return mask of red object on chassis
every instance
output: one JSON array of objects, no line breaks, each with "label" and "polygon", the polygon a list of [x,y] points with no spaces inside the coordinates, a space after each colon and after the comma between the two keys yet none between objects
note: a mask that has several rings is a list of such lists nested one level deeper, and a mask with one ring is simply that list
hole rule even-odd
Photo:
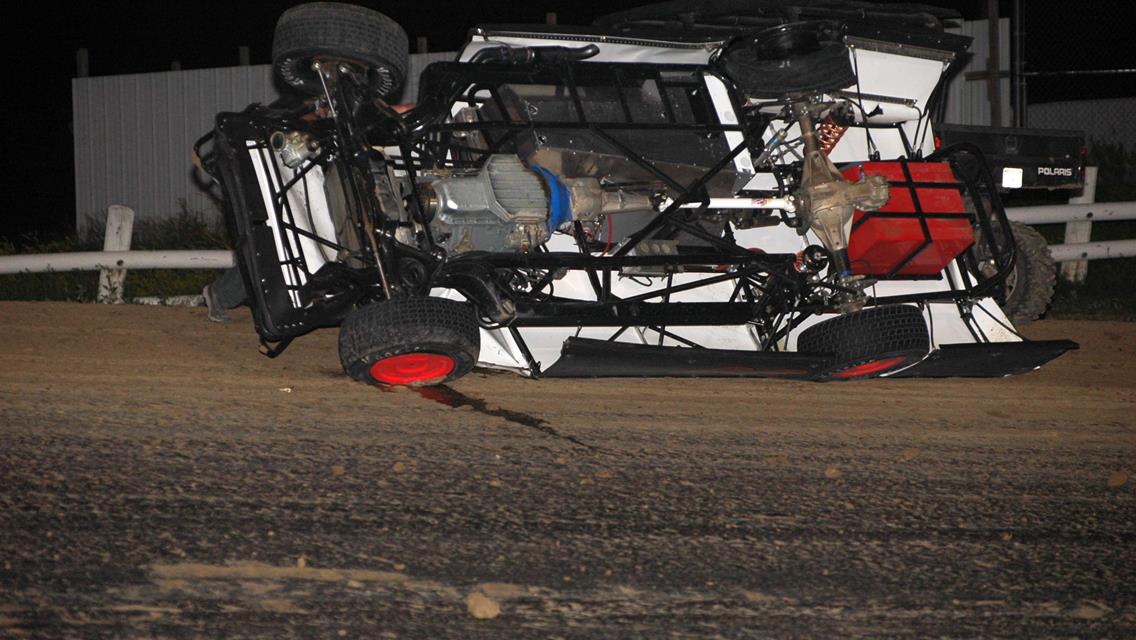
[{"label": "red object on chassis", "polygon": [[970,219],[973,212],[962,195],[962,185],[947,162],[901,162],[864,162],[844,171],[842,175],[854,182],[866,175],[882,175],[888,180],[890,197],[886,205],[874,212],[855,211],[849,244],[849,260],[854,274],[869,276],[935,276],[974,243],[975,239]]}]

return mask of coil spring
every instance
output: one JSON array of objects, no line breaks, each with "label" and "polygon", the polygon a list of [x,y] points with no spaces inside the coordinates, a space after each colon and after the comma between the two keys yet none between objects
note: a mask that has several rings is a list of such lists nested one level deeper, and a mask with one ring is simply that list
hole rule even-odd
[{"label": "coil spring", "polygon": [[804,273],[807,269],[805,253],[804,251],[798,251],[796,255],[793,265],[794,270],[800,273]]},{"label": "coil spring", "polygon": [[821,151],[828,156],[832,150],[840,140],[848,128],[846,125],[838,124],[831,116],[825,118],[817,128],[817,137]]}]

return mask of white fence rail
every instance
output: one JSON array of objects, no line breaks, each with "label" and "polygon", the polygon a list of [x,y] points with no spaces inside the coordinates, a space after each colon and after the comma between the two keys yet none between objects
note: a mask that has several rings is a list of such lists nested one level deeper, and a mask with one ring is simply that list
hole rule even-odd
[{"label": "white fence rail", "polygon": [[1009,219],[1032,225],[1049,224],[1061,224],[1080,221],[1097,222],[1128,220],[1136,219],[1136,202],[1112,202],[1104,203],[1051,205],[1025,207],[1013,207],[1006,209]]},{"label": "white fence rail", "polygon": [[[1130,257],[1136,257],[1136,239],[1126,239],[1091,242],[1091,224],[1103,222],[1127,220],[1136,220],[1136,202],[1116,202],[1112,203],[1093,203],[1007,208],[1007,215],[1012,220],[1032,225],[1043,224],[1066,224],[1065,244],[1049,245],[1049,251],[1055,262],[1064,263],[1081,263],[1089,260]],[[1078,264],[1076,270],[1066,269],[1075,265],[1063,265],[1063,274],[1069,281],[1082,282],[1088,269]]]},{"label": "white fence rail", "polygon": [[121,251],[79,252],[48,254],[30,254],[7,256],[0,256],[0,274],[9,274],[81,270],[86,271],[140,269],[224,269],[234,265],[232,252],[224,250],[170,250],[166,251]]},{"label": "white fence rail", "polygon": [[1054,245],[1048,247],[1055,262],[1063,263],[1079,261],[1114,258],[1136,257],[1136,239],[1120,240]]}]

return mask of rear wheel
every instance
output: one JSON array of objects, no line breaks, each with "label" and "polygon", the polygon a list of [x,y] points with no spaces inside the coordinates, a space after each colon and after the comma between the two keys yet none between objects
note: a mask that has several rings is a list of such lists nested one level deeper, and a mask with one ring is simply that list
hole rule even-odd
[{"label": "rear wheel", "polygon": [[1005,283],[1006,288],[1004,310],[1014,324],[1019,325],[1029,323],[1044,314],[1053,298],[1056,284],[1056,267],[1043,236],[1030,226],[1017,222],[1011,222],[1015,248],[1015,264]]},{"label": "rear wheel", "polygon": [[[1015,259],[1013,266],[1004,283],[1004,298],[1001,307],[1006,316],[1016,325],[1025,325],[1044,314],[1052,300],[1056,284],[1056,267],[1045,239],[1032,226],[1011,220],[1010,225],[1013,238]],[[997,273],[997,267],[991,258],[988,244],[979,236],[976,241],[976,255],[983,274],[990,277]],[[992,230],[996,243],[1001,246],[1005,245],[1004,234],[999,225]]]},{"label": "rear wheel", "polygon": [[383,14],[361,6],[328,2],[318,2],[298,5],[284,12],[278,20],[274,35],[272,54],[275,71],[285,83],[308,94],[322,93],[322,83],[312,67],[313,60],[324,59],[355,64],[366,69],[371,82],[382,98],[396,98],[400,95],[408,67],[408,38],[401,26]]},{"label": "rear wheel", "polygon": [[422,386],[439,384],[462,377],[474,367],[480,350],[480,334],[474,310],[468,303],[438,298],[413,297],[377,302],[361,308],[349,315],[340,328],[339,339],[340,359],[346,373],[357,380],[370,384]]},{"label": "rear wheel", "polygon": [[906,367],[919,361],[930,352],[930,340],[926,323],[920,310],[911,305],[889,305],[865,309],[816,324],[802,331],[797,340],[798,352],[831,354],[830,364],[813,377],[817,380],[846,380],[877,377]]}]

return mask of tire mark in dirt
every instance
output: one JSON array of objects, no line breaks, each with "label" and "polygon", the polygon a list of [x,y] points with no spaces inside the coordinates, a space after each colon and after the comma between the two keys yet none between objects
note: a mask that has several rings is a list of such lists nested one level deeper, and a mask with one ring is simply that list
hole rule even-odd
[{"label": "tire mark in dirt", "polygon": [[429,387],[418,387],[413,389],[422,397],[453,408],[467,406],[485,415],[501,418],[520,425],[531,428],[558,439],[564,440],[583,448],[597,452],[612,453],[607,450],[598,446],[585,442],[574,436],[560,433],[546,421],[531,415],[498,407],[492,409],[486,401],[468,396],[445,385],[440,385]]}]

